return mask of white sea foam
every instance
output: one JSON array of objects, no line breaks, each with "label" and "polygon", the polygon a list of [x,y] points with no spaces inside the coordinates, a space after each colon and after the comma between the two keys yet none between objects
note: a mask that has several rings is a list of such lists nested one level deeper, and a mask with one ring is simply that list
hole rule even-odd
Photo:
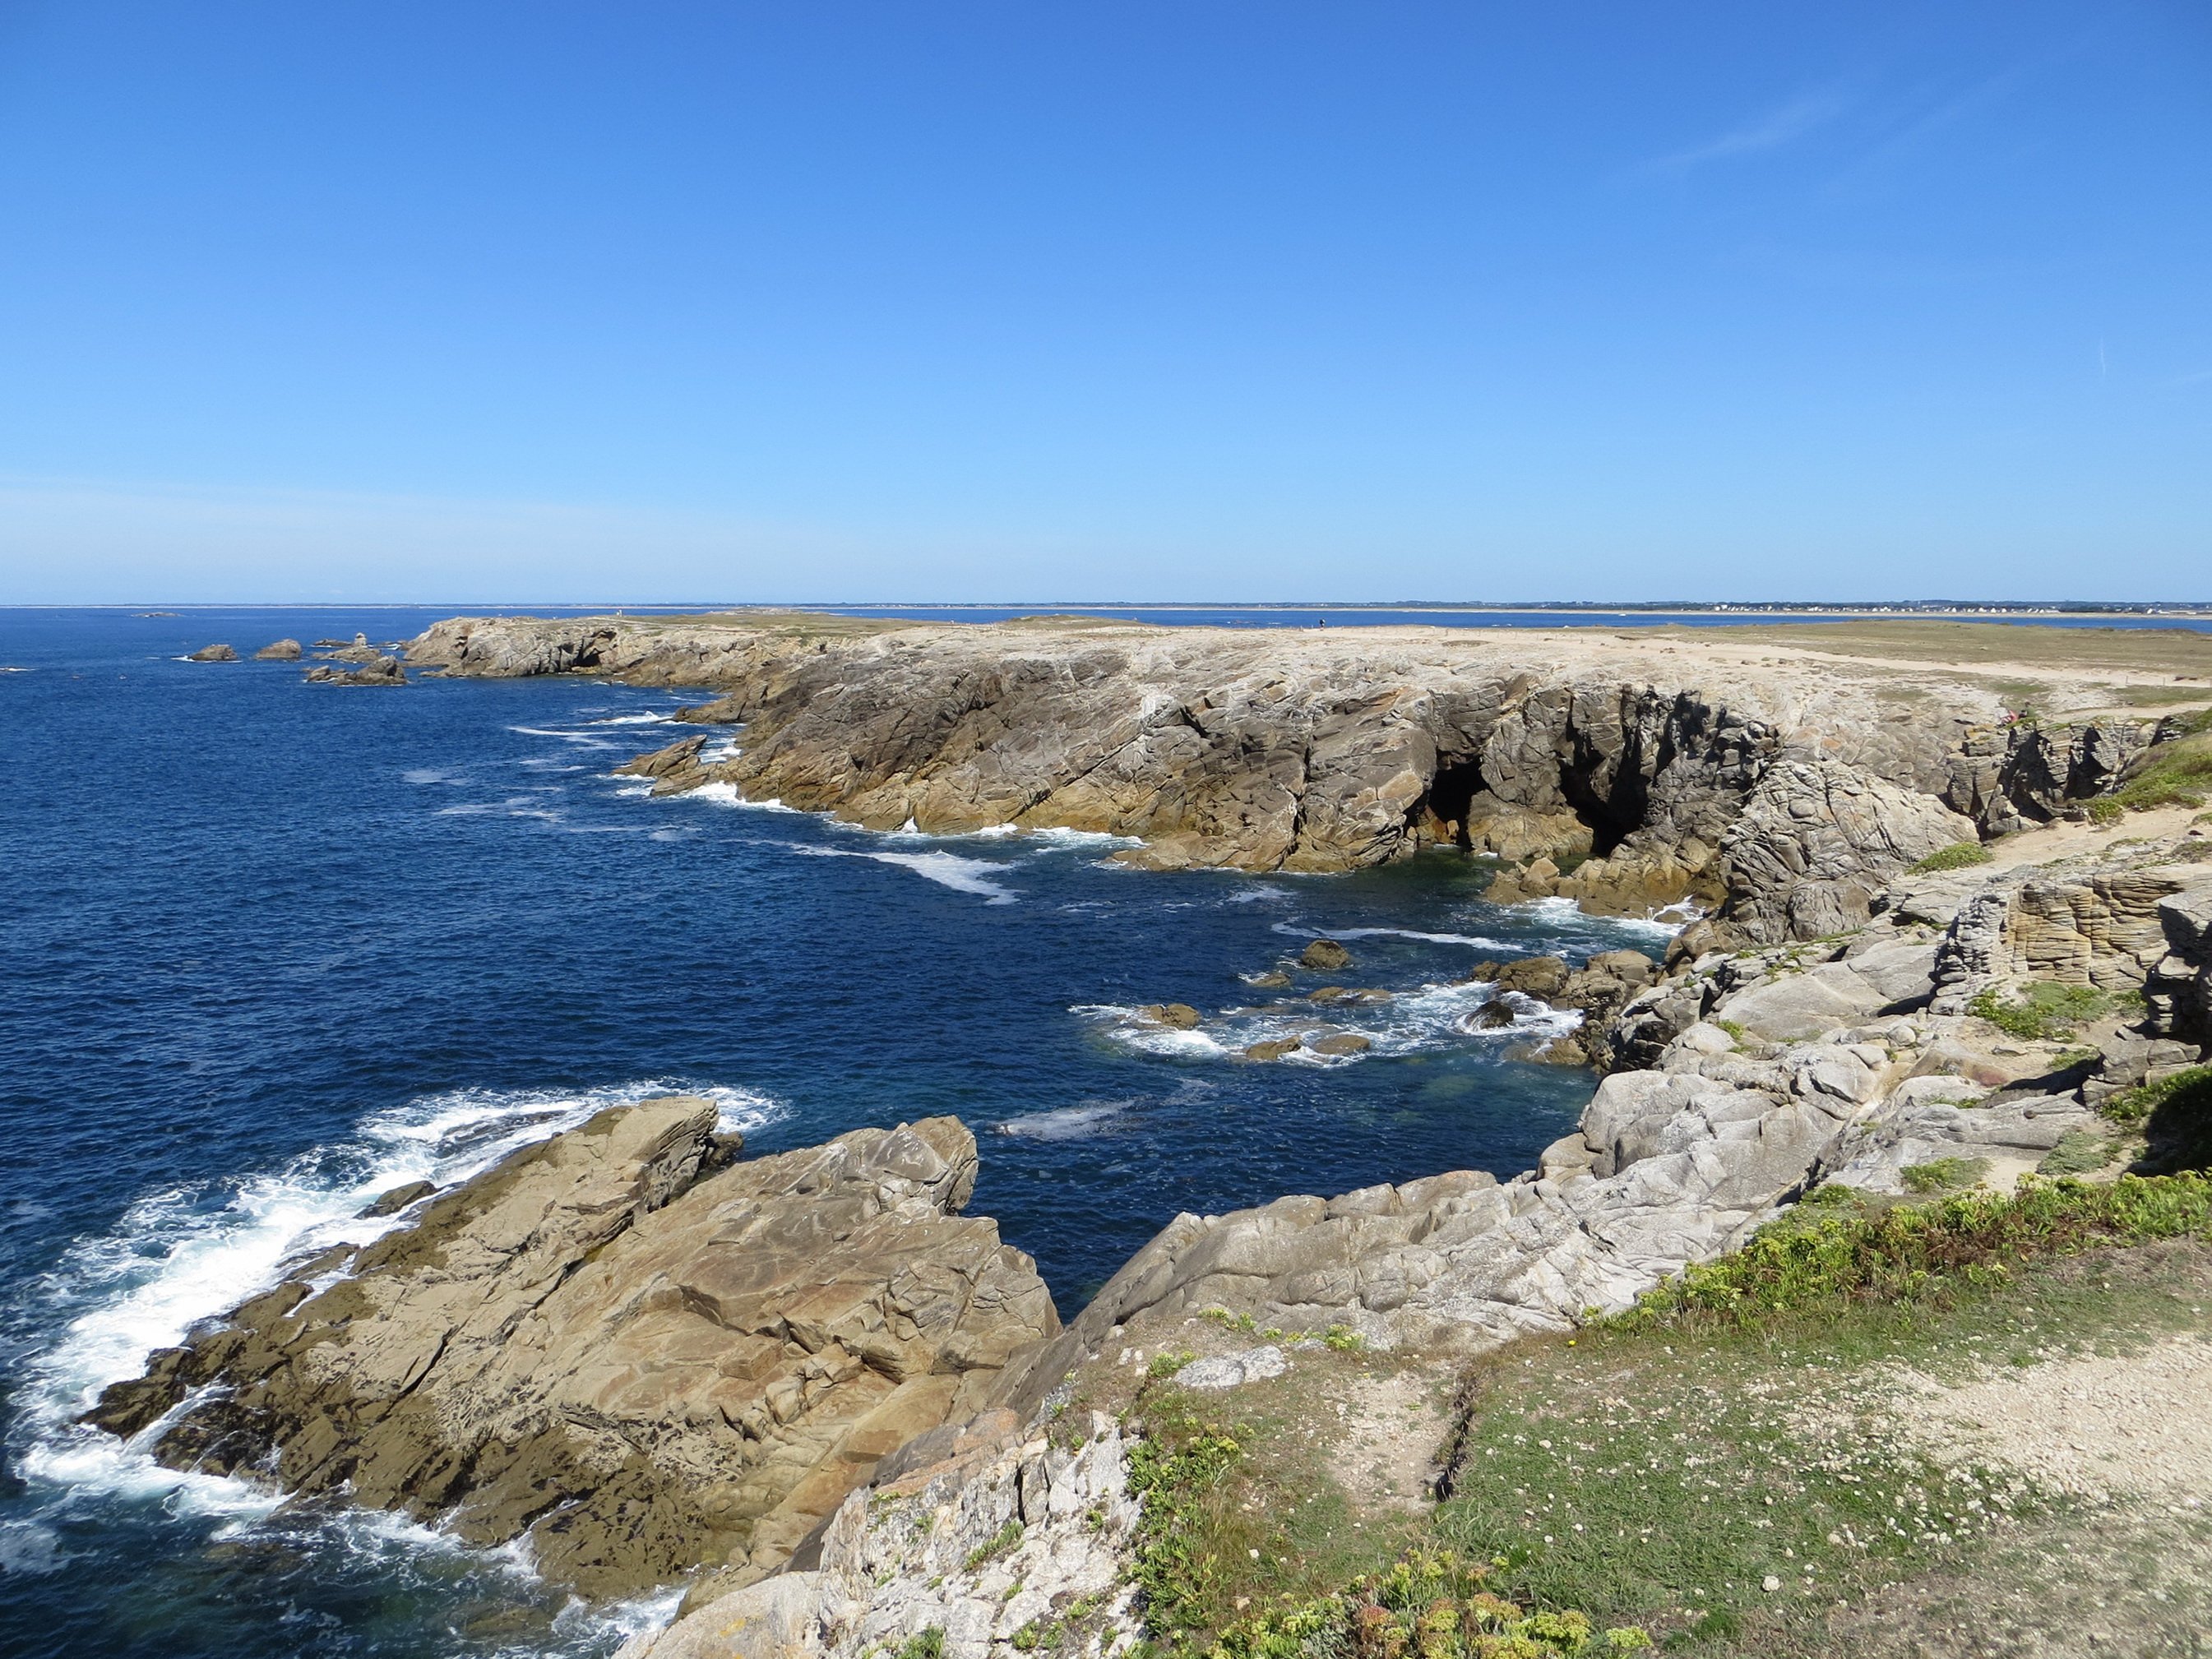
[{"label": "white sea foam", "polygon": [[590,721],[589,726],[595,727],[623,726],[659,724],[682,724],[672,714],[665,713],[635,713],[605,717]]},{"label": "white sea foam", "polygon": [[1139,837],[1100,831],[1091,831],[1063,827],[1046,827],[1024,831],[1029,838],[1053,848],[1087,849],[1140,846],[1144,843]]},{"label": "white sea foam", "polygon": [[1291,1000],[1262,1008],[1242,1009],[1208,1018],[1198,1028],[1180,1030],[1161,1024],[1136,1006],[1081,1004],[1069,1012],[1100,1024],[1115,1042],[1141,1053],[1180,1059],[1228,1059],[1256,1043],[1340,1032],[1364,1037],[1370,1047],[1359,1054],[1328,1056],[1304,1046],[1281,1057],[1282,1063],[1322,1066],[1346,1066],[1373,1057],[1388,1057],[1464,1046],[1469,1038],[1503,1036],[1530,1040],[1565,1034],[1581,1023],[1580,1012],[1555,1011],[1530,1000],[1516,1000],[1512,1025],[1482,1029],[1467,1024],[1471,1014],[1492,998],[1492,987],[1480,981],[1430,983],[1377,1001],[1316,1003]]},{"label": "white sea foam", "polygon": [[1635,936],[1670,939],[1704,914],[1700,908],[1686,901],[1660,908],[1645,917],[1598,916],[1584,912],[1573,898],[1555,895],[1506,908],[1521,912],[1547,929],[1589,933],[1625,933]]},{"label": "white sea foam", "polygon": [[506,728],[512,732],[559,740],[579,747],[597,750],[613,750],[616,744],[587,731],[582,732],[554,728],[542,728],[513,726]]},{"label": "white sea foam", "polygon": [[929,880],[953,890],[984,896],[990,904],[1013,903],[1019,895],[993,878],[1005,871],[1005,866],[988,860],[963,858],[945,851],[905,853],[882,851],[861,852],[846,848],[787,843],[791,850],[809,856],[860,858],[907,868]]},{"label": "white sea foam", "polygon": [[1242,889],[1228,896],[1226,902],[1234,904],[1246,904],[1291,898],[1292,895],[1286,890],[1270,884],[1261,883]]},{"label": "white sea foam", "polygon": [[1343,939],[1376,937],[1393,937],[1511,953],[1521,948],[1514,945],[1484,936],[1383,927],[1342,928],[1325,932],[1286,922],[1279,922],[1273,925],[1273,931],[1297,938]]},{"label": "white sea foam", "polygon": [[422,786],[459,783],[465,781],[459,772],[444,769],[423,768],[408,769],[402,773],[403,780],[410,783]]},{"label": "white sea foam", "polygon": [[1136,1103],[1131,1100],[1086,1101],[1077,1105],[1018,1115],[994,1126],[995,1133],[1047,1141],[1059,1141],[1091,1139],[1103,1132]]},{"label": "white sea foam", "polygon": [[21,1465],[33,1480],[144,1496],[169,1494],[168,1501],[198,1512],[258,1516],[279,1501],[277,1493],[247,1482],[164,1470],[141,1448],[71,1424],[108,1383],[138,1374],[151,1350],[177,1344],[191,1327],[280,1279],[282,1264],[337,1243],[364,1243],[398,1224],[398,1218],[362,1218],[358,1212],[382,1191],[420,1179],[447,1186],[468,1177],[517,1149],[581,1122],[602,1109],[675,1091],[698,1093],[718,1103],[725,1131],[753,1129],[782,1115],[773,1098],[743,1088],[695,1087],[655,1079],[583,1091],[453,1091],[364,1118],[350,1139],[311,1150],[279,1171],[155,1191],[131,1206],[112,1231],[77,1242],[50,1281],[70,1316],[58,1342],[29,1365],[25,1403],[38,1431]]},{"label": "white sea foam", "polygon": [[747,799],[733,783],[716,781],[684,793],[676,799],[703,800],[718,805],[780,812],[797,812],[799,809],[790,807],[776,798]]}]

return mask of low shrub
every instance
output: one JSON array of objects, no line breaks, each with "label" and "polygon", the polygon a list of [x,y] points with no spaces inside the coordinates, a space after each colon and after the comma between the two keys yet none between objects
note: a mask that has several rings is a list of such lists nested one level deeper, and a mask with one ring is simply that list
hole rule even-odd
[{"label": "low shrub", "polygon": [[2159,1109],[2182,1095],[2212,1089],[2212,1066],[2198,1066],[2177,1072],[2160,1079],[2120,1091],[2108,1097],[2099,1108],[2100,1114],[2110,1121],[2126,1127],[2141,1127]]},{"label": "low shrub", "polygon": [[2106,826],[2118,822],[2124,817],[2127,809],[2119,799],[2110,797],[2100,797],[2089,800],[2086,806],[2087,816],[2093,823]]},{"label": "low shrub", "polygon": [[2127,809],[2140,811],[2170,805],[2203,807],[2212,794],[2212,728],[2193,725],[2184,728],[2184,734],[2151,748],[2140,758],[2112,798]]},{"label": "low shrub", "polygon": [[1342,1591],[1316,1598],[1291,1599],[1231,1625],[1209,1650],[1209,1659],[1522,1659],[1638,1653],[1650,1649],[1650,1638],[1641,1629],[1623,1626],[1599,1632],[1580,1611],[1530,1611],[1485,1589],[1489,1571],[1447,1549],[1412,1551],[1384,1572],[1361,1577]]},{"label": "low shrub", "polygon": [[2087,1175],[2108,1167],[2118,1155],[2118,1149],[2108,1138],[2086,1130],[2066,1131],[2054,1148],[2038,1164],[2037,1173],[2049,1177]]},{"label": "low shrub", "polygon": [[1948,846],[1908,866],[1908,873],[1920,874],[1941,872],[1990,863],[1993,855],[1980,842],[1961,842]]},{"label": "low shrub", "polygon": [[1910,1193],[1926,1194],[1970,1187],[1978,1183],[1988,1168],[1986,1161],[1949,1156],[1908,1167],[1900,1171],[1901,1182]]},{"label": "low shrub", "polygon": [[2079,1026],[2111,1012],[2116,1004],[2113,996],[2093,987],[2040,981],[2024,987],[2009,1000],[1993,989],[1982,991],[1967,1004],[1966,1012],[1985,1020],[2009,1036],[2026,1041],[2045,1041],[2066,1036]]},{"label": "low shrub", "polygon": [[1735,1255],[1698,1266],[1649,1292],[1614,1322],[1632,1327],[1705,1317],[1752,1324],[1768,1316],[1867,1300],[1905,1300],[1936,1291],[1949,1275],[1976,1282],[2004,1276],[2014,1262],[2102,1244],[2141,1243],[2188,1236],[2212,1237],[2212,1182],[2194,1174],[2151,1177],[2124,1176],[2110,1185],[2025,1178],[2015,1194],[1966,1193],[1925,1205],[1901,1206],[1870,1214],[1825,1218],[1810,1226],[1763,1230]]}]

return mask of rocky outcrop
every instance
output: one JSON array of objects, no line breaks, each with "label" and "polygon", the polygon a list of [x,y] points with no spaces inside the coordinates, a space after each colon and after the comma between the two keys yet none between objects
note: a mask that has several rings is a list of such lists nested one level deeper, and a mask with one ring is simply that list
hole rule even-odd
[{"label": "rocky outcrop", "polygon": [[[1686,678],[1683,663],[1642,643],[1520,631],[1510,640],[1459,630],[1378,630],[1370,636],[1031,624],[961,629],[799,619],[453,619],[413,641],[410,658],[450,674],[593,673],[724,690],[690,718],[743,725],[742,745],[714,759],[688,740],[632,764],[662,793],[714,782],[878,828],[960,833],[1000,823],[1103,831],[1143,838],[1115,856],[1142,866],[1341,871],[1446,844],[1509,860],[1493,890],[1501,901],[1565,896],[1593,910],[1640,915],[1686,901],[1717,908],[1740,942],[1818,937],[1863,921],[1872,895],[1908,863],[1977,832],[1957,804],[1981,811],[2003,780],[1965,768],[1972,733],[2002,729],[1996,698],[1947,677],[1893,700],[1876,671],[1784,674],[1750,662]],[[2070,779],[2103,778],[2118,739],[2099,738],[2069,763]]]},{"label": "rocky outcrop", "polygon": [[189,653],[186,660],[201,663],[228,663],[239,660],[238,653],[228,644],[216,642]]},{"label": "rocky outcrop", "polygon": [[607,1111],[428,1202],[411,1223],[366,1246],[295,1264],[293,1275],[104,1395],[90,1420],[126,1435],[160,1423],[155,1455],[175,1467],[270,1474],[289,1491],[334,1493],[444,1524],[476,1543],[526,1539],[540,1570],[594,1596],[633,1593],[705,1564],[745,1577],[781,1565],[879,1459],[919,1432],[976,1411],[1010,1353],[1059,1329],[1050,1298],[1028,1257],[1001,1244],[993,1222],[960,1217],[977,1169],[974,1138],[951,1118],[846,1134],[819,1147],[732,1164],[709,1102],[677,1097]]},{"label": "rocky outcrop", "polygon": [[309,683],[350,686],[398,686],[408,684],[402,662],[398,659],[371,651],[365,659],[347,659],[361,662],[358,667],[343,669],[325,665],[308,668],[302,678]]},{"label": "rocky outcrop", "polygon": [[300,660],[304,651],[300,641],[295,639],[287,638],[276,641],[258,649],[254,654],[257,660],[290,662]]},{"label": "rocky outcrop", "polygon": [[1128,1652],[1141,1638],[1135,1590],[1125,1571],[1139,1508],[1128,1489],[1126,1441],[1111,1419],[1093,1413],[1087,1435],[1072,1445],[1024,1431],[1016,1413],[1002,1411],[915,1441],[871,1490],[848,1497],[819,1539],[818,1559],[696,1607],[665,1632],[633,1639],[617,1659],[849,1659],[902,1651],[932,1631],[947,1659],[1008,1659],[1042,1650],[1097,1659]]},{"label": "rocky outcrop", "polygon": [[2212,879],[2203,879],[2160,901],[2159,919],[2166,951],[2147,972],[2143,986],[2147,1011],[2145,1030],[2159,1037],[2191,1042],[2212,1048]]},{"label": "rocky outcrop", "polygon": [[2156,734],[2155,724],[2148,721],[2100,721],[2081,725],[2046,726],[2033,720],[2015,720],[2002,726],[1969,728],[1963,735],[1939,793],[1954,811],[1973,819],[1985,836],[2002,835],[2058,817],[2074,805],[2108,792]]}]

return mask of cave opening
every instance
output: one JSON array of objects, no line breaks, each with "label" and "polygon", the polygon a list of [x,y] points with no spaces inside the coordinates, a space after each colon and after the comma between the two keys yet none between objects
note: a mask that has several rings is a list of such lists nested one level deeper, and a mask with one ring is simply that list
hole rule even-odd
[{"label": "cave opening", "polygon": [[1444,827],[1451,838],[1463,849],[1471,844],[1467,821],[1473,796],[1484,787],[1478,762],[1472,757],[1440,763],[1431,783],[1427,796],[1428,809],[1433,818]]}]

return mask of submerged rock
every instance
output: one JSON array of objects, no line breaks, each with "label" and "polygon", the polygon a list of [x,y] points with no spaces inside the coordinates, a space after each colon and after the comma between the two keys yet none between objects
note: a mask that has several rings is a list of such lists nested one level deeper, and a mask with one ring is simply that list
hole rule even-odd
[{"label": "submerged rock", "polygon": [[442,1524],[477,1544],[526,1539],[540,1571],[592,1596],[632,1595],[704,1563],[777,1565],[878,1459],[915,1433],[975,1411],[1009,1352],[1058,1330],[1051,1299],[1029,1257],[1002,1244],[992,1221],[960,1217],[977,1170],[974,1137],[952,1118],[852,1133],[817,1147],[732,1164],[712,1102],[672,1097],[605,1112],[429,1201],[416,1221],[362,1249],[326,1289],[307,1282],[333,1267],[316,1263],[152,1362],[147,1377],[111,1388],[87,1420],[128,1435],[210,1383],[222,1390],[190,1405],[158,1442],[155,1455],[175,1468],[267,1470],[288,1491],[335,1493]]},{"label": "submerged rock", "polygon": [[1179,1003],[1148,1005],[1139,1011],[1144,1017],[1159,1024],[1177,1030],[1194,1030],[1201,1023],[1201,1017],[1198,1010],[1188,1005]]}]

